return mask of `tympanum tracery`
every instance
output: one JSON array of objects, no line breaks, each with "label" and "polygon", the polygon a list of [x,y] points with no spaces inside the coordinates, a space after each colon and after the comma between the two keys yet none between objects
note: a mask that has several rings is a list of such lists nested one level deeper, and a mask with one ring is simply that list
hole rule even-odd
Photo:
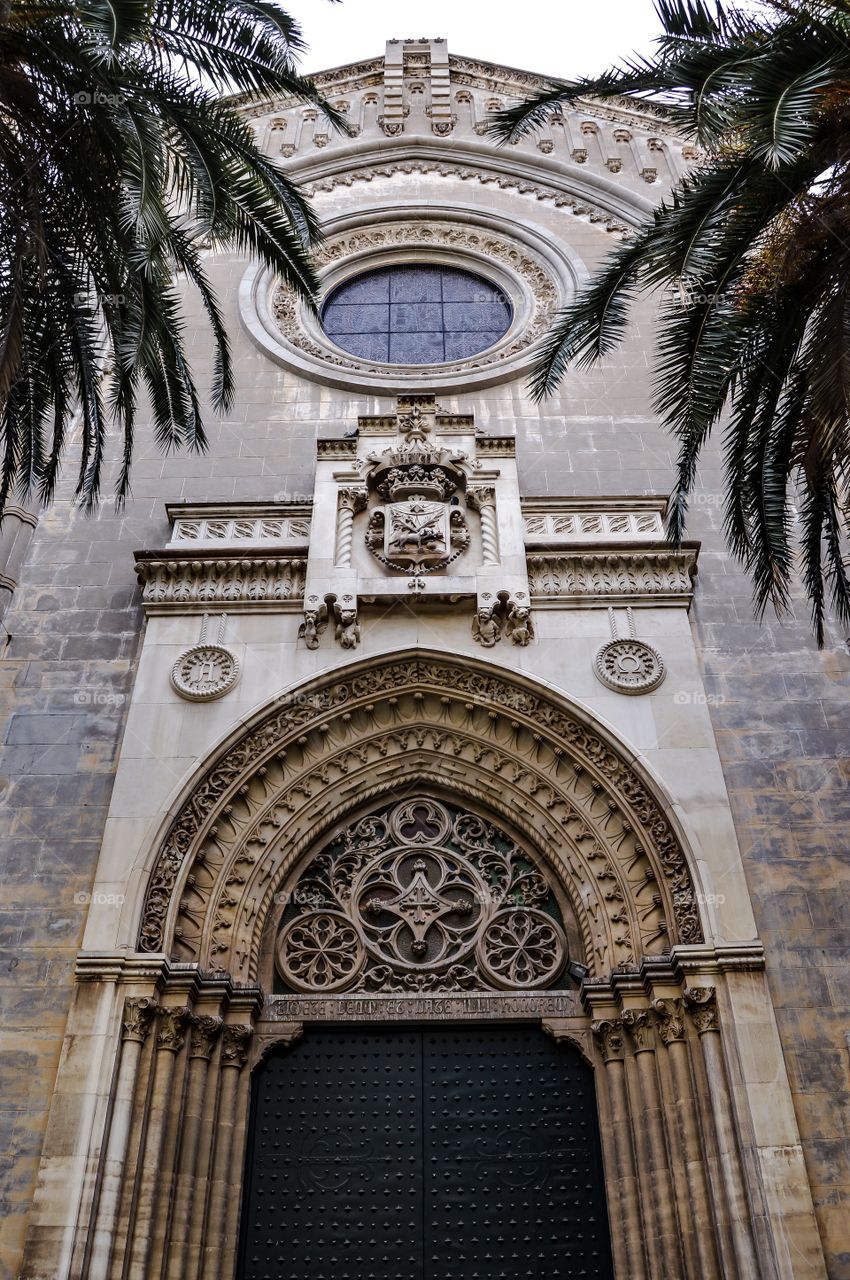
[{"label": "tympanum tracery", "polygon": [[510,990],[550,987],[563,972],[568,954],[559,908],[549,883],[529,854],[505,832],[475,814],[424,797],[401,802],[352,823],[311,861],[296,883],[276,943],[277,968],[287,989],[304,993],[332,993],[356,989],[382,991],[473,989]]}]

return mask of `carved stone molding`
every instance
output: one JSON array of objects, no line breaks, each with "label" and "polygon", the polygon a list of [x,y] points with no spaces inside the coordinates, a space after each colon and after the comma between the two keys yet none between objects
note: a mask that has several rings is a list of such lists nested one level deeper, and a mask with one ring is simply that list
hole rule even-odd
[{"label": "carved stone molding", "polygon": [[[599,224],[611,233],[624,234],[630,229],[627,223],[596,203],[589,194],[578,197],[567,194],[558,182],[547,183],[544,177],[531,178],[518,174],[514,174],[470,160],[462,164],[443,161],[400,159],[375,164],[346,166],[345,170],[305,183],[304,191],[312,197],[321,192],[330,192],[340,186],[350,186],[355,182],[369,182],[382,177],[393,177],[399,174],[435,174],[456,179],[462,182],[476,182],[483,186],[491,186],[529,196],[539,201],[551,201],[556,207]],[[483,122],[475,131],[486,135],[489,126]]]},{"label": "carved stone molding", "polygon": [[587,502],[579,505],[578,500],[554,499],[529,499],[522,503],[526,543],[584,543],[596,540],[604,544],[617,540],[644,542],[652,538],[662,539],[664,535],[663,516],[666,500],[636,498],[607,504],[603,500],[598,505]]},{"label": "carved stone molding", "polygon": [[233,556],[211,557],[207,554],[195,558],[167,557],[162,553],[137,552],[136,571],[142,590],[144,604],[148,610],[186,609],[192,606],[226,605],[229,611],[238,611],[262,605],[278,606],[289,603],[297,606],[303,597],[306,574],[306,557],[274,556]]},{"label": "carved stone molding", "polygon": [[547,555],[531,554],[527,557],[530,590],[535,604],[539,606],[548,600],[585,602],[602,598],[611,603],[623,602],[672,603],[688,604],[693,596],[693,579],[696,567],[696,550],[692,548],[666,551],[649,550],[637,547],[632,550],[576,549]]},{"label": "carved stone molding", "polygon": [[149,884],[139,939],[141,951],[172,951],[177,960],[196,960],[206,969],[232,972],[238,981],[253,981],[263,922],[291,867],[322,827],[346,816],[354,795],[361,804],[399,778],[438,779],[441,789],[471,797],[519,827],[554,859],[576,912],[588,962],[598,973],[669,948],[670,942],[698,942],[702,936],[694,892],[684,855],[663,813],[647,787],[615,749],[552,698],[491,669],[437,658],[393,658],[319,680],[290,700],[284,698],[208,768],[180,808],[161,847]]}]

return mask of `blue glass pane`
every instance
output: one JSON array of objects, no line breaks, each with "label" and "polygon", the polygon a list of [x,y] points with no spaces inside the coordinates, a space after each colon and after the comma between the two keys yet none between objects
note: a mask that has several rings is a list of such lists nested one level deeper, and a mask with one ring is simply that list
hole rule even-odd
[{"label": "blue glass pane", "polygon": [[366,333],[362,334],[346,334],[343,341],[338,340],[337,345],[343,346],[350,353],[365,359],[387,362],[389,358],[389,335],[385,333]]},{"label": "blue glass pane", "polygon": [[466,302],[462,303],[446,303],[443,308],[446,328],[452,331],[490,331],[499,330],[503,333],[508,326],[509,319],[502,304],[493,302]]},{"label": "blue glass pane", "polygon": [[440,268],[407,267],[402,270],[391,271],[390,300],[394,302],[424,302],[433,301],[440,302],[442,298],[442,272]]},{"label": "blue glass pane", "polygon": [[388,305],[358,303],[349,305],[335,305],[325,323],[326,330],[332,334],[388,332],[389,327],[389,309]]},{"label": "blue glass pane", "polygon": [[473,356],[493,345],[504,335],[500,332],[468,332],[464,333],[445,333],[445,361],[458,360]]},{"label": "blue glass pane", "polygon": [[443,306],[439,303],[398,304],[391,305],[390,327],[393,332],[418,332],[441,333],[444,327],[443,314]]},{"label": "blue glass pane", "polygon": [[328,297],[321,318],[326,332],[338,346],[360,358],[419,365],[469,358],[495,344],[509,328],[513,310],[501,290],[493,282],[453,267],[406,264],[368,272],[341,285]]},{"label": "blue glass pane", "polygon": [[444,360],[444,343],[442,333],[392,333],[390,337],[390,362],[421,365],[422,364],[439,363]]}]

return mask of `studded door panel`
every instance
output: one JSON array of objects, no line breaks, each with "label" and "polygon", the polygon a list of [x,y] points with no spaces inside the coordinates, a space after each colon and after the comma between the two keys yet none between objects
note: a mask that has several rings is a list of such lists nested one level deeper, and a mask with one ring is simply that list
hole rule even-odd
[{"label": "studded door panel", "polygon": [[310,1029],[292,1051],[269,1058],[254,1081],[238,1280],[518,1280],[522,1277],[610,1277],[611,1269],[592,1075],[576,1053],[555,1045],[535,1028],[468,1028],[424,1030]]}]

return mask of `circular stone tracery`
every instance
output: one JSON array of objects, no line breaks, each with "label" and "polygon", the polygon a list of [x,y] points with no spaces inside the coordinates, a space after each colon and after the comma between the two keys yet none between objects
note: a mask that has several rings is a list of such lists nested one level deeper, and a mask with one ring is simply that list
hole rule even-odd
[{"label": "circular stone tracery", "polygon": [[357,821],[311,862],[291,895],[295,915],[285,920],[276,945],[278,971],[289,988],[300,992],[339,991],[358,985],[373,990],[409,990],[467,988],[523,989],[550,986],[562,972],[567,958],[566,942],[551,888],[525,852],[503,832],[475,815],[462,813],[430,799],[420,798]]}]

